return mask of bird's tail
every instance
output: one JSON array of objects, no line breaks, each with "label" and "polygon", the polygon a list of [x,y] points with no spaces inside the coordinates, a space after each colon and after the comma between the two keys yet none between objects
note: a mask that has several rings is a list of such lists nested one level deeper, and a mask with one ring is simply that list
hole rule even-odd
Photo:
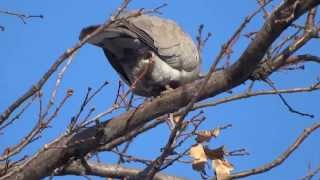
[{"label": "bird's tail", "polygon": [[[100,43],[107,39],[112,39],[116,38],[121,37],[137,38],[137,36],[135,33],[124,27],[115,26],[111,27],[113,26],[106,28],[101,32],[98,34],[94,36],[89,38],[88,41],[91,44],[99,46]],[[85,37],[93,32],[98,28],[101,26],[99,25],[92,25],[85,28],[83,28],[80,34],[79,39],[80,40],[84,39]]]}]

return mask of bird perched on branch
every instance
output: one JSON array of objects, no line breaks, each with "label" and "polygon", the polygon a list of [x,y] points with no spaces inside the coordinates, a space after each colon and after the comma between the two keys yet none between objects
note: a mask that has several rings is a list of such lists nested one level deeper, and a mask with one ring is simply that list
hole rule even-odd
[{"label": "bird perched on branch", "polygon": [[[106,56],[110,63],[120,76],[122,80],[130,86],[133,92],[138,95],[147,97],[159,95],[163,91],[170,88],[175,88],[199,78],[200,66],[200,60],[199,53],[196,46],[188,34],[185,33],[176,23],[171,20],[165,19],[155,16],[143,14],[137,15],[132,15],[137,12],[132,11],[123,13],[106,28],[100,33],[92,37],[88,41],[89,43],[102,48]],[[79,38],[82,39],[87,35],[91,33],[99,27],[99,25],[95,25],[84,28],[81,32]]]}]

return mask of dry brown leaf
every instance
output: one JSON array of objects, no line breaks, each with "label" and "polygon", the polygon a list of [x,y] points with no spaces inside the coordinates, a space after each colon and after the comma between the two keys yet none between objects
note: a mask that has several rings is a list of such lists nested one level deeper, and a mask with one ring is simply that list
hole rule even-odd
[{"label": "dry brown leaf", "polygon": [[229,179],[230,173],[234,168],[233,165],[226,160],[224,159],[214,159],[213,161],[212,159],[213,169],[215,172],[217,180],[225,180]]},{"label": "dry brown leaf", "polygon": [[225,150],[224,146],[221,146],[221,147],[214,149],[205,148],[205,151],[207,158],[212,160],[217,159],[223,159],[223,158],[225,154]]},{"label": "dry brown leaf", "polygon": [[206,130],[207,131],[202,131],[196,132],[197,138],[196,136],[196,141],[199,143],[206,141],[208,141],[213,137],[217,137],[220,133],[220,128],[214,128],[214,129],[210,131]]},{"label": "dry brown leaf", "polygon": [[206,155],[202,144],[196,144],[190,148],[189,155],[192,159],[193,158],[192,166],[194,170],[200,171],[204,170],[205,164],[206,163],[208,159]]},{"label": "dry brown leaf", "polygon": [[197,134],[196,141],[199,143],[206,141],[209,141],[211,139],[211,135],[210,131],[202,131],[195,133]]},{"label": "dry brown leaf", "polygon": [[220,133],[220,128],[214,128],[211,132],[211,133],[213,137],[217,137]]}]

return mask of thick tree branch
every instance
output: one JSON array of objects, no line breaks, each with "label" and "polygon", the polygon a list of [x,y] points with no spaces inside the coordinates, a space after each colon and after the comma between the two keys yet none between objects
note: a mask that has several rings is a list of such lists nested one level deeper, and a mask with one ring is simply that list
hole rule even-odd
[{"label": "thick tree branch", "polygon": [[[72,136],[62,136],[54,142],[47,146],[27,162],[20,168],[7,174],[0,179],[37,179],[49,176],[54,169],[61,166],[73,158],[82,157],[87,153],[96,149],[102,145],[110,142],[114,139],[135,129],[155,118],[168,113],[176,111],[180,108],[188,104],[191,99],[198,90],[199,85],[204,82],[202,79],[179,88],[172,92],[140,105],[137,109],[122,114],[106,122],[76,133]],[[270,46],[289,25],[295,20],[310,9],[320,4],[320,0],[287,0],[269,16],[261,30],[256,34],[255,38],[249,45],[236,63],[226,70],[217,71],[211,75],[205,89],[199,95],[199,101],[214,96],[241,84],[248,79],[250,75],[257,66]]]},{"label": "thick tree branch", "polygon": [[285,60],[285,64],[288,65],[293,65],[298,63],[309,62],[319,63],[320,65],[320,57],[318,56],[313,55],[309,54],[302,54],[304,55],[291,56]]},{"label": "thick tree branch", "polygon": [[[125,168],[119,165],[108,165],[90,162],[87,163],[88,167],[83,165],[79,162],[73,162],[73,163],[64,168],[60,171],[59,171],[57,175],[77,175],[81,176],[86,175],[90,175],[103,177],[114,178],[129,178],[138,174],[141,170],[137,169],[127,168]],[[173,176],[167,175],[163,173],[157,173],[154,177],[155,180],[183,180],[184,178]]]}]

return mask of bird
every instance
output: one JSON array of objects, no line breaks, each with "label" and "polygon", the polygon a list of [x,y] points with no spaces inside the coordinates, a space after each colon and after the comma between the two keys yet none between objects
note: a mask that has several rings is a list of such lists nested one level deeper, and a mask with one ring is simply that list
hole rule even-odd
[{"label": "bird", "polygon": [[[121,78],[131,89],[134,94],[146,97],[155,97],[168,90],[171,90],[200,78],[200,57],[198,49],[190,36],[176,23],[172,20],[149,14],[134,15],[137,11],[127,11],[122,13],[105,28],[99,33],[89,38],[87,42],[101,48],[110,64],[114,68]],[[93,25],[85,27],[81,30],[79,38],[81,40],[101,26],[102,25]]]}]

